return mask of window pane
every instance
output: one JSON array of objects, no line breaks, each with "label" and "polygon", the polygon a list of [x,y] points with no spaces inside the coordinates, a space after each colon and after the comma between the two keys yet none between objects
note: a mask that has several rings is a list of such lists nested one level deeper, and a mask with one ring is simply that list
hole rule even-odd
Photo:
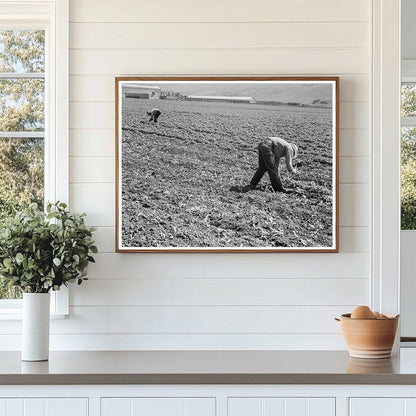
[{"label": "window pane", "polygon": [[[33,202],[38,203],[40,207],[43,206],[44,172],[44,140],[41,138],[0,138],[0,224],[17,210]],[[13,299],[21,298],[21,291],[16,288],[9,288],[1,278],[0,281],[0,299],[8,298]]]},{"label": "window pane", "polygon": [[[15,79],[7,75],[0,79],[0,132],[43,132],[45,115],[44,111],[45,89],[43,76],[39,78],[29,75],[25,78],[25,74],[34,73],[45,74],[45,31],[27,30],[22,31],[0,30],[0,74],[16,74]],[[18,210],[34,201],[43,207],[44,191],[44,138],[14,138],[0,138],[0,225]],[[16,288],[8,288],[4,280],[0,279],[0,299],[12,299],[21,298],[21,291]]]},{"label": "window pane", "polygon": [[0,72],[34,73],[45,72],[45,30],[40,30],[36,31],[30,30],[18,31],[20,30],[0,30]]},{"label": "window pane", "polygon": [[6,132],[9,131],[44,131],[44,80],[38,79],[0,79],[0,131]]},{"label": "window pane", "polygon": [[27,205],[35,201],[39,206],[43,206],[44,171],[44,138],[0,138],[0,220],[4,219],[13,214],[13,210]]},{"label": "window pane", "polygon": [[416,117],[416,83],[402,83],[401,92],[401,113],[402,117]]},{"label": "window pane", "polygon": [[412,230],[416,229],[416,128],[403,127],[401,130],[401,230]]}]

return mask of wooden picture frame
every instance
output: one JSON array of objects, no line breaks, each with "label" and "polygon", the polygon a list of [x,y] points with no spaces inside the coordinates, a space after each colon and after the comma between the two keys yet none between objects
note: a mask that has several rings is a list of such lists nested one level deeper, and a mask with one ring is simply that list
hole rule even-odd
[{"label": "wooden picture frame", "polygon": [[116,125],[116,252],[245,252],[339,252],[338,216],[339,208],[338,140],[339,120],[339,77],[117,77],[115,81]]}]

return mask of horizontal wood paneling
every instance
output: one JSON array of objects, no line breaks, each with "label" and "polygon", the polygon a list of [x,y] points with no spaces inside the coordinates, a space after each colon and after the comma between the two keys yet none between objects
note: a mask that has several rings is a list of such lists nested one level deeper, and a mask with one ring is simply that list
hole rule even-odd
[{"label": "horizontal wood paneling", "polygon": [[357,129],[365,129],[369,128],[369,107],[368,103],[356,102],[341,102],[339,108],[340,106],[339,121],[339,127],[342,129],[352,128]]},{"label": "horizontal wood paneling", "polygon": [[[102,334],[80,334],[75,332],[68,334],[51,334],[50,341],[51,350],[76,351],[85,350],[89,351],[106,350],[206,350],[214,349],[231,350],[241,349],[254,350],[314,350],[318,349],[339,350],[346,350],[345,341],[341,333],[293,333],[255,334],[251,333],[245,334],[206,334],[172,334],[168,333],[160,334],[151,333],[143,334],[130,333],[126,334],[112,334],[108,333]],[[21,334],[8,335],[0,335],[0,351],[17,350],[21,349]]]},{"label": "horizontal wood paneling", "polygon": [[346,156],[361,156],[359,157],[369,156],[370,152],[370,141],[371,143],[370,132],[366,127],[362,129],[341,129],[339,133],[339,153],[341,157]]},{"label": "horizontal wood paneling", "polygon": [[370,225],[370,208],[369,204],[370,198],[370,189],[368,184],[341,184],[339,188],[340,189],[339,196],[340,194],[339,209],[340,213],[339,218],[339,226],[361,226],[365,227]]},{"label": "horizontal wood paneling", "polygon": [[173,279],[182,278],[197,279],[212,278],[290,278],[368,278],[369,266],[368,255],[364,253],[346,253],[334,254],[328,253],[322,254],[300,253],[248,254],[242,253],[222,254],[208,253],[204,254],[194,253],[190,254],[180,253],[144,253],[138,254],[118,253],[96,255],[97,263],[90,265],[90,276],[95,277],[112,279],[116,278],[166,278]]},{"label": "horizontal wood paneling", "polygon": [[367,74],[368,68],[368,51],[364,49],[310,49],[306,48],[290,49],[247,49],[185,50],[181,49],[173,50],[70,50],[70,74],[99,75],[191,75],[268,75],[338,75],[354,73],[361,74]]},{"label": "horizontal wood paneling", "polygon": [[90,103],[84,103],[86,102],[78,103],[70,103],[70,128],[87,129],[115,129],[115,107],[113,103],[106,102]]},{"label": "horizontal wood paneling", "polygon": [[[201,306],[206,305],[288,305],[353,305],[357,303],[365,304],[368,296],[368,279],[296,279],[292,278],[282,279],[228,279],[212,277],[208,279],[171,279],[167,276],[163,279],[123,279],[119,277],[116,285],[112,279],[96,279],[92,278],[82,287],[74,287],[71,293],[71,305],[78,306],[86,305],[90,306],[121,305],[131,306],[158,305],[166,306],[186,305],[190,306],[195,305]],[[313,292],[315,296],[309,296]]]},{"label": "horizontal wood paneling", "polygon": [[281,332],[290,333],[312,333],[316,332],[333,333],[340,333],[339,323],[332,319],[352,310],[353,306],[331,306],[321,307],[287,306],[240,306],[208,307],[203,306],[185,307],[160,307],[156,306],[134,307],[99,307],[71,307],[72,318],[52,325],[51,333],[82,333],[86,334],[115,333],[180,333],[184,336],[189,333],[211,333],[212,335],[220,333],[277,333]]},{"label": "horizontal wood paneling", "polygon": [[95,241],[99,251],[99,253],[115,253],[115,227],[97,227],[94,233],[94,241]]},{"label": "horizontal wood paneling", "polygon": [[368,157],[339,157],[339,169],[340,183],[368,183],[370,171],[369,170],[369,161]]},{"label": "horizontal wood paneling", "polygon": [[[114,102],[115,90],[115,77],[108,75],[74,75],[70,77],[70,101],[87,101],[100,102],[107,101]],[[347,74],[341,76],[339,85],[340,89],[340,101],[359,101],[368,102],[369,97],[368,78],[366,75],[357,75]],[[273,74],[277,76],[280,74]]]},{"label": "horizontal wood paneling", "polygon": [[[218,0],[207,2],[186,0],[153,2],[122,0],[71,0],[70,5],[70,128],[70,209],[88,212],[87,223],[99,227],[95,236],[101,253],[95,256],[97,263],[90,266],[90,280],[72,291],[69,319],[52,322],[51,347],[58,349],[299,349],[346,348],[339,326],[332,318],[369,302],[371,145],[370,132],[370,1],[356,0],[263,0],[259,3],[248,0],[223,2]],[[114,215],[115,197],[114,174],[114,77],[126,75],[193,75],[325,75],[340,76],[340,130],[339,143],[340,165],[340,254],[114,254]],[[20,323],[8,323],[0,327],[0,350],[6,333],[9,344],[19,346]]]},{"label": "horizontal wood paneling", "polygon": [[[276,334],[280,333],[293,334],[311,334],[315,333],[334,334],[340,334],[340,325],[333,318],[352,311],[356,305],[314,306],[195,306],[70,306],[70,319],[51,320],[51,334],[130,334],[177,334],[183,336],[187,334],[210,334],[214,336],[222,334]],[[0,334],[21,334],[21,321],[2,321],[0,328]]]},{"label": "horizontal wood paneling", "polygon": [[115,132],[111,129],[102,129],[86,130],[72,129],[70,132],[70,147],[69,151],[71,156],[75,157],[79,156],[102,157],[115,157]]},{"label": "horizontal wood paneling", "polygon": [[70,49],[174,49],[191,48],[195,49],[216,48],[222,49],[235,48],[273,48],[277,47],[342,48],[368,48],[367,22],[285,23],[187,23],[159,23],[149,24],[148,23],[74,23],[69,26],[72,33]]},{"label": "horizontal wood paneling", "polygon": [[70,157],[70,183],[74,182],[81,183],[85,182],[92,183],[107,183],[105,182],[114,183],[115,181],[115,162],[114,157],[98,157],[94,158],[90,157]]},{"label": "horizontal wood paneling", "polygon": [[340,252],[347,253],[368,253],[370,250],[370,231],[369,227],[340,227]]},{"label": "horizontal wood paneling", "polygon": [[116,4],[111,0],[70,0],[70,22],[77,22],[216,22],[242,22],[247,21],[252,22],[257,21],[261,22],[280,21],[294,22],[309,21],[368,21],[370,9],[368,3],[361,0],[295,0],[287,1],[263,0],[259,3],[254,3],[250,0],[235,0],[226,2],[219,0],[208,1],[178,0],[174,2],[168,0],[164,0],[152,3],[145,0],[140,0],[133,2],[129,0],[119,0]]},{"label": "horizontal wood paneling", "polygon": [[79,183],[77,184],[70,184],[69,188],[70,208],[76,212],[86,212],[88,215],[85,222],[90,225],[113,226],[115,225],[115,188],[113,183],[96,183],[88,184]]},{"label": "horizontal wood paneling", "polygon": [[[369,250],[369,227],[340,227],[340,251],[343,253],[367,253]],[[100,253],[114,253],[115,249],[115,227],[98,227],[94,235],[94,237]]]}]

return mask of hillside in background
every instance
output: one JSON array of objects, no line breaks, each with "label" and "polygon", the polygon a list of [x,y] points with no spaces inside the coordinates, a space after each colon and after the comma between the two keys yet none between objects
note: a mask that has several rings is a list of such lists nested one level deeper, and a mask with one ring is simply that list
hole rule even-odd
[{"label": "hillside in background", "polygon": [[286,103],[297,103],[311,105],[315,100],[326,101],[330,106],[332,103],[332,85],[319,83],[303,84],[258,83],[254,84],[250,83],[192,83],[180,84],[176,83],[168,84],[159,84],[162,90],[171,89],[189,95],[216,95],[249,96],[253,97],[258,101],[276,101]]}]

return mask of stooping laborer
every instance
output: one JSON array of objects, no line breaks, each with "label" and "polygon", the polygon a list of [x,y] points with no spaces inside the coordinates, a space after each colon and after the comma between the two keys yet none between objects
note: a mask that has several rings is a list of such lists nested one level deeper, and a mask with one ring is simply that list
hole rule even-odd
[{"label": "stooping laborer", "polygon": [[160,115],[161,115],[161,111],[158,109],[153,109],[149,111],[147,111],[147,115],[151,116],[150,117],[149,122],[154,121],[152,122],[157,123],[157,121]]},{"label": "stooping laborer", "polygon": [[254,189],[266,172],[268,173],[271,184],[275,192],[289,192],[283,188],[283,187],[279,171],[280,158],[284,157],[285,159],[288,172],[293,173],[298,173],[292,164],[292,160],[298,156],[298,148],[295,144],[290,143],[283,139],[278,137],[270,137],[260,142],[258,146],[258,167],[251,180],[250,185],[244,187],[242,191],[246,192]]}]

